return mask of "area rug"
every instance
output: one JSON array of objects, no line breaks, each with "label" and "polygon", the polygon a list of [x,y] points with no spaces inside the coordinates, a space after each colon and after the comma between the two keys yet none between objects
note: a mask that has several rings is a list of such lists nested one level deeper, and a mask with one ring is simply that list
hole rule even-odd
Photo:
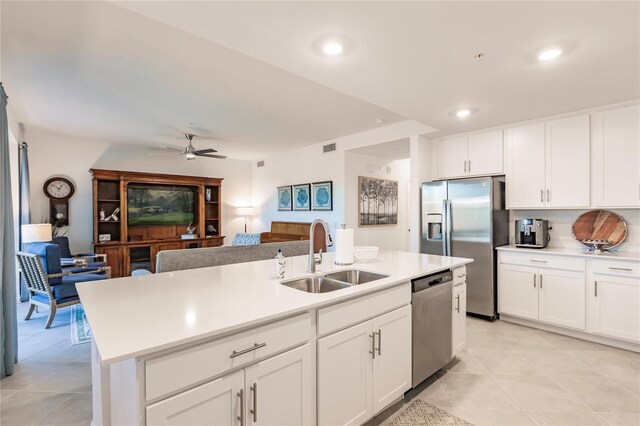
[{"label": "area rug", "polygon": [[92,333],[83,308],[81,304],[71,306],[71,339],[72,345],[77,345],[90,342],[92,339]]},{"label": "area rug", "polygon": [[409,426],[432,425],[452,425],[473,426],[473,425],[453,415],[442,409],[418,399],[416,399],[407,407],[396,418],[391,421],[390,426]]}]

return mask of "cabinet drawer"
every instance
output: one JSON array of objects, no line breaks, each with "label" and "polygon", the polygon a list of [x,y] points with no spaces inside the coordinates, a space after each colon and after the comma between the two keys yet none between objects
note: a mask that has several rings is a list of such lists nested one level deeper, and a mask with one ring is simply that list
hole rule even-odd
[{"label": "cabinet drawer", "polygon": [[[262,326],[210,342],[198,345],[146,361],[145,367],[146,377],[146,400],[153,400],[175,391],[183,389],[259,359],[295,346],[308,341],[311,331],[311,315],[307,313]],[[233,354],[253,347],[260,346],[243,354]]]},{"label": "cabinet drawer", "polygon": [[318,310],[318,334],[322,336],[332,332],[358,323],[372,318],[376,316],[402,306],[409,304],[411,300],[411,287],[409,282],[390,289],[378,292],[324,308]]},{"label": "cabinet drawer", "polygon": [[634,277],[640,277],[640,262],[609,261],[605,260],[589,260],[589,269],[594,273],[614,275]]},{"label": "cabinet drawer", "polygon": [[501,251],[499,255],[499,262],[502,264],[510,264],[528,266],[533,266],[543,268],[548,268],[578,271],[585,271],[585,259],[578,257],[572,257],[556,255],[548,255],[533,253],[518,253]]},{"label": "cabinet drawer", "polygon": [[458,286],[456,285],[464,284],[466,281],[466,266],[462,266],[453,270],[453,286]]}]

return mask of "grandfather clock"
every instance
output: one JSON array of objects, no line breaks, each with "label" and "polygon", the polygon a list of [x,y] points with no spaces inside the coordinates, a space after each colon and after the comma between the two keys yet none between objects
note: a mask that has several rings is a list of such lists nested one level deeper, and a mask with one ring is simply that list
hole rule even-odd
[{"label": "grandfather clock", "polygon": [[69,226],[69,198],[74,194],[75,188],[71,181],[65,178],[59,177],[52,177],[46,181],[43,188],[45,194],[49,199],[50,209],[50,220],[53,225],[57,227],[65,226]]}]

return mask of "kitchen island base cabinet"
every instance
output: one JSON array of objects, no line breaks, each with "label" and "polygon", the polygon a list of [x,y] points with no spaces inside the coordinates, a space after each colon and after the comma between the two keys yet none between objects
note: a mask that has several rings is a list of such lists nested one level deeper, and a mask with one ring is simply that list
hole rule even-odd
[{"label": "kitchen island base cabinet", "polygon": [[411,306],[405,306],[391,312],[333,334],[318,340],[318,425],[358,425],[365,422],[404,394],[411,386]]},{"label": "kitchen island base cabinet", "polygon": [[300,347],[260,362],[147,407],[147,425],[260,425],[308,425],[313,423],[312,382],[312,361],[309,344]]},{"label": "kitchen island base cabinet", "polygon": [[466,282],[462,284],[454,285],[452,295],[452,356],[456,355],[466,348]]}]

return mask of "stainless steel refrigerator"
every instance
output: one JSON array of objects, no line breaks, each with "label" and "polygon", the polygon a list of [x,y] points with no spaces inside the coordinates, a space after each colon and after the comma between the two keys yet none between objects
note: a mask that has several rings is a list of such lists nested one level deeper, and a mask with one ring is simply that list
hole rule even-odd
[{"label": "stainless steel refrigerator", "polygon": [[505,208],[505,186],[504,177],[487,177],[431,182],[422,184],[421,201],[421,253],[471,258],[475,261],[467,266],[467,312],[492,318],[496,318],[497,286],[497,267],[495,247],[508,244],[509,238],[508,224],[509,220],[508,212]]}]

